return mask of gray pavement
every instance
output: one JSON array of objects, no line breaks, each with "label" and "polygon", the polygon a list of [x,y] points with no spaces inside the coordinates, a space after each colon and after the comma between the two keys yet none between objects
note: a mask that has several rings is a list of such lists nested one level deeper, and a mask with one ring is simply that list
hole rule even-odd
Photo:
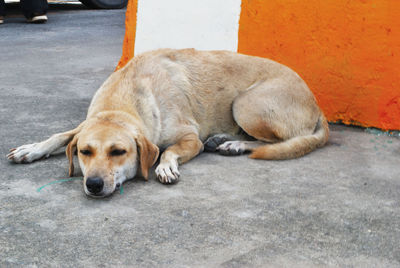
[{"label": "gray pavement", "polygon": [[152,267],[156,266],[169,267],[317,267],[322,266],[345,267],[400,267],[400,138],[370,134],[358,128],[331,125],[331,137],[328,145],[300,159],[285,161],[264,161],[250,160],[246,156],[228,157],[205,153],[181,167],[181,180],[177,185],[166,186],[157,182],[153,172],[148,183],[137,178],[124,184],[123,191],[103,200],[93,200],[84,194],[80,179],[44,185],[67,177],[67,160],[62,152],[46,160],[22,165],[11,164],[4,157],[11,147],[39,141],[54,133],[71,129],[84,119],[89,102],[95,91],[114,69],[120,57],[124,30],[124,10],[88,10],[80,6],[52,6],[47,25],[27,25],[14,7],[5,24],[0,26],[0,156],[0,267]]}]

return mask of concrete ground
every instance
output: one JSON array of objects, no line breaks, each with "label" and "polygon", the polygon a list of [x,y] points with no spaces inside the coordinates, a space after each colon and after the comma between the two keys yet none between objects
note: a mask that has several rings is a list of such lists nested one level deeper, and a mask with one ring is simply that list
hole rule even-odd
[{"label": "concrete ground", "polygon": [[13,5],[11,15],[0,28],[0,153],[1,157],[0,202],[0,267],[109,267],[113,266],[146,267],[194,267],[198,266],[245,267],[305,267],[322,266],[345,267],[400,267],[400,138],[369,134],[361,129],[341,126],[331,126],[331,137],[327,146],[299,159],[284,161],[263,161],[249,160],[246,156],[228,157],[205,153],[181,167],[181,182],[171,186],[162,185],[154,178],[154,169],[148,182],[138,179],[124,183],[122,192],[117,192],[110,198],[99,200],[88,198],[84,193],[79,176],[76,180],[47,184],[67,177],[67,160],[62,152],[44,161],[21,165],[12,164],[4,158],[10,148],[27,143],[39,141],[54,133],[71,129],[84,119],[90,99],[98,87],[114,69],[120,57],[124,30],[124,10],[88,10],[80,6],[57,5],[51,7],[48,24],[28,26]]}]

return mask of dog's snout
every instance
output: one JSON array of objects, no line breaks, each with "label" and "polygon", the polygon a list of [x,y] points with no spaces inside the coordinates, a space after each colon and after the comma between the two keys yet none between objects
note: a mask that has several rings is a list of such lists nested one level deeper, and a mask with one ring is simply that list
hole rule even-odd
[{"label": "dog's snout", "polygon": [[86,181],[86,186],[89,192],[95,194],[96,194],[100,193],[103,189],[104,183],[103,179],[102,179],[98,177],[91,177],[93,178],[88,178]]}]

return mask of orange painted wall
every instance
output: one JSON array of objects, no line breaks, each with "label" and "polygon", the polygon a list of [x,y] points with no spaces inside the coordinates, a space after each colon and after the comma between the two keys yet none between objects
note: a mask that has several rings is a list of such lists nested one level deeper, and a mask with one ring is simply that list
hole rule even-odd
[{"label": "orange painted wall", "polygon": [[134,50],[136,31],[137,14],[137,10],[138,0],[129,0],[126,13],[125,26],[125,35],[123,43],[123,50],[121,58],[116,69],[122,68],[134,55]]},{"label": "orange painted wall", "polygon": [[240,18],[238,51],[242,53],[267,57],[289,66],[299,73],[311,88],[328,119],[333,122],[340,121],[345,123],[385,129],[400,129],[400,0],[268,0],[242,0],[242,9]]}]

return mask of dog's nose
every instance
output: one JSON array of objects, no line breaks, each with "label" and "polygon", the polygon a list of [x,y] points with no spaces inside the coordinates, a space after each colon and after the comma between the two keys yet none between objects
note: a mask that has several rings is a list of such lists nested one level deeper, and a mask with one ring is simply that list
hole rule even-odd
[{"label": "dog's nose", "polygon": [[88,178],[86,181],[86,186],[89,192],[95,194],[97,194],[101,192],[103,188],[104,184],[104,180],[98,177],[94,177],[92,178]]}]

